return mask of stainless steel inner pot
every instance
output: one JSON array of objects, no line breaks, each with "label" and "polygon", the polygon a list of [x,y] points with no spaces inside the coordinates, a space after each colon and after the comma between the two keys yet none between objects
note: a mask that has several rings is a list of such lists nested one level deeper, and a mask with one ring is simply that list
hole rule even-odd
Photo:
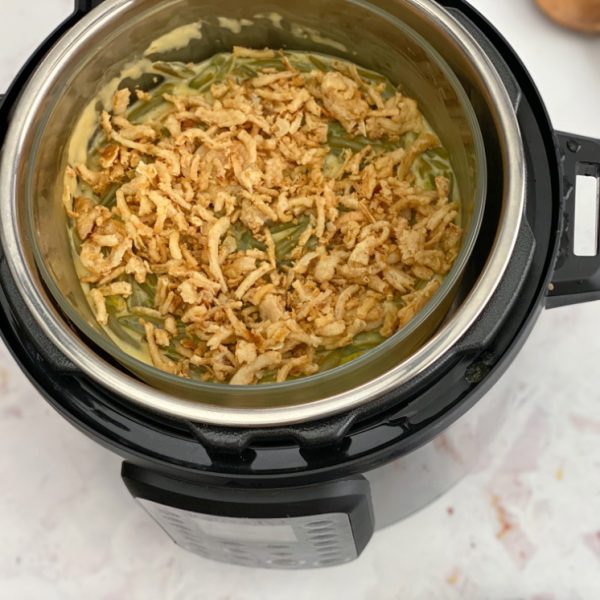
[{"label": "stainless steel inner pot", "polygon": [[[245,4],[236,0],[106,0],[59,41],[29,81],[18,102],[4,147],[0,175],[2,240],[12,274],[30,310],[52,342],[85,373],[129,400],[159,411],[201,422],[233,426],[270,426],[305,421],[347,410],[390,390],[425,369],[450,348],[478,316],[501,279],[512,253],[524,205],[524,161],[519,129],[509,97],[492,64],[470,35],[445,11],[429,0],[330,0],[307,0],[300,5],[292,0],[262,0]],[[197,49],[205,58],[234,44],[313,50],[341,56],[387,75],[419,100],[424,113],[449,149],[465,206],[465,219],[476,221],[476,200],[485,188],[485,172],[475,119],[498,140],[502,176],[501,213],[493,249],[477,282],[441,328],[427,340],[450,306],[440,299],[428,326],[396,346],[391,339],[360,361],[352,362],[342,374],[318,376],[278,385],[245,387],[204,384],[187,389],[183,379],[165,386],[163,374],[142,365],[137,371],[149,386],[95,353],[79,330],[102,347],[101,333],[84,298],[73,269],[61,201],[64,152],[76,118],[103,83],[118,75],[123,65],[142,53],[154,39],[179,26],[201,20],[207,22]],[[462,263],[448,279],[445,299],[451,299],[448,288],[458,283]],[[252,25],[231,27],[232,20],[247,19]],[[472,99],[475,113],[466,99]]]}]

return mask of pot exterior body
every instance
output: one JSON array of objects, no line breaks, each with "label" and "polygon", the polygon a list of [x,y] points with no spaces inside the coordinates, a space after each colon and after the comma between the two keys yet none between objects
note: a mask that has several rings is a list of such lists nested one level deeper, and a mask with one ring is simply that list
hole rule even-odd
[{"label": "pot exterior body", "polygon": [[501,437],[510,422],[510,415],[517,401],[510,393],[509,378],[506,374],[495,385],[471,410],[433,440],[413,452],[365,474],[370,484],[376,529],[381,529],[408,517],[415,512],[425,507],[448,491],[470,473],[476,470],[483,461],[494,441]]}]

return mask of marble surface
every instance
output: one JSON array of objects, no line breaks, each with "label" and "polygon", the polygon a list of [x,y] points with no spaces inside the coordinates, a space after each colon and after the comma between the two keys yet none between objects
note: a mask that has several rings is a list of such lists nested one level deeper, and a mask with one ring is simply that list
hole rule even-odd
[{"label": "marble surface", "polygon": [[[264,572],[215,564],[185,553],[170,543],[127,494],[118,477],[120,459],[83,437],[52,411],[28,383],[0,342],[0,600],[101,600],[170,599],[258,600],[344,598],[348,600],[475,599],[595,599],[600,597],[600,382],[598,363],[600,352],[600,303],[546,312],[505,378],[504,389],[517,400],[518,408],[478,469],[444,497],[406,521],[378,533],[357,563],[317,572]],[[600,118],[597,109],[600,92],[600,38],[584,37],[559,30],[539,15],[529,0],[477,0],[473,3],[488,16],[514,45],[537,82],[557,128],[600,137]],[[31,50],[70,9],[71,0],[2,0],[0,27],[0,90],[5,88]]]}]

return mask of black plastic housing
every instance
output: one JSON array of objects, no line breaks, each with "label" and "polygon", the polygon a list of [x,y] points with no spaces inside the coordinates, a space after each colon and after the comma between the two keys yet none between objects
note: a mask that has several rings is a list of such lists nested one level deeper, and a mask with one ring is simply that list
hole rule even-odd
[{"label": "black plastic housing", "polygon": [[319,515],[339,513],[348,515],[356,549],[357,556],[361,554],[372,536],[374,529],[374,518],[368,482],[363,476],[354,476],[316,485],[277,488],[253,488],[198,486],[183,480],[147,470],[125,462],[122,469],[122,478],[133,497],[145,499],[174,508],[223,517],[250,519],[286,519],[309,516],[318,521]]},{"label": "black plastic housing", "polygon": [[[543,103],[529,75],[506,41],[477,11],[461,0],[440,1],[468,21],[494,62],[520,92],[517,113],[524,142],[528,171],[526,216],[508,272],[479,319],[449,353],[415,379],[359,409],[328,419],[296,426],[251,430],[219,428],[176,419],[141,408],[90,380],[55,349],[36,324],[19,295],[0,249],[0,332],[21,367],[40,392],[71,423],[136,466],[211,485],[272,486],[302,485],[365,472],[426,444],[468,410],[493,385],[520,348],[545,304],[549,283],[554,280],[554,266],[568,230],[565,226],[566,200],[570,190],[564,180],[565,165],[559,159],[561,153]],[[0,132],[6,132],[11,109],[29,75],[57,38],[99,1],[78,0],[76,12],[42,45],[17,77],[0,112]],[[480,244],[490,244],[483,234]],[[563,295],[562,303],[569,302],[569,295]]]}]

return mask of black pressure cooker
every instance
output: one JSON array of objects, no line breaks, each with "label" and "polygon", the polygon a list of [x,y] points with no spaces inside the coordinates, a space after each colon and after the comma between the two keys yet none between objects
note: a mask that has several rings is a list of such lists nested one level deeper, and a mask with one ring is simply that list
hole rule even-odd
[{"label": "black pressure cooker", "polygon": [[[0,332],[17,362],[46,400],[78,429],[123,458],[122,479],[131,493],[177,544],[203,556],[240,565],[276,568],[303,568],[334,565],[357,559],[375,530],[391,524],[430,502],[466,473],[477,452],[454,462],[443,447],[485,426],[493,430],[505,407],[487,395],[523,344],[541,310],[600,298],[600,257],[574,255],[575,188],[577,176],[600,176],[600,142],[553,131],[542,100],[525,68],[501,35],[464,0],[277,0],[220,0],[76,0],[74,13],[36,50],[3,98],[0,113]],[[157,387],[124,369],[100,344],[85,334],[57,299],[55,291],[65,285],[65,226],[56,185],[73,118],[94,95],[99,81],[118,72],[119,65],[144,50],[152,40],[182,25],[201,22],[203,27],[193,51],[204,58],[235,45],[285,47],[329,52],[414,84],[411,93],[424,103],[426,116],[442,130],[464,125],[457,97],[467,102],[480,130],[485,160],[485,209],[476,240],[449,312],[437,329],[409,357],[389,352],[384,365],[360,382],[338,381],[339,388],[256,391],[252,396],[231,398],[224,389],[190,398]],[[435,95],[437,108],[427,113],[426,90]],[[224,26],[243,19],[244,27]]]}]

